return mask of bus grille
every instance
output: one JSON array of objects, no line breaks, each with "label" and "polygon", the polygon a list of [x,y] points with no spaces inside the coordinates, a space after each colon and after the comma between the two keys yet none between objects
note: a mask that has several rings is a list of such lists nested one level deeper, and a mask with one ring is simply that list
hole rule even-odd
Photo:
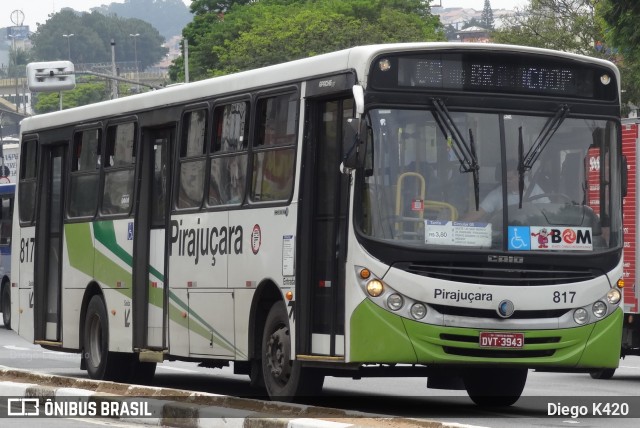
[{"label": "bus grille", "polygon": [[527,268],[515,268],[511,265],[503,267],[488,266],[483,263],[475,263],[458,264],[450,262],[434,263],[421,263],[404,262],[393,264],[397,268],[415,274],[442,280],[473,284],[515,286],[538,286],[564,284],[591,280],[603,274],[594,269],[576,267],[572,268],[560,268],[548,265],[542,266],[527,266]]},{"label": "bus grille", "polygon": [[477,349],[446,347],[446,345],[443,349],[445,353],[452,355],[468,357],[491,358],[528,358],[551,357],[556,351],[552,349],[548,350],[512,350],[490,349]]},{"label": "bus grille", "polygon": [[[495,309],[481,309],[430,304],[435,310],[444,315],[470,317],[479,318],[502,319]],[[550,310],[516,310],[508,319],[538,319],[559,318],[566,314],[571,309],[552,309]]]}]

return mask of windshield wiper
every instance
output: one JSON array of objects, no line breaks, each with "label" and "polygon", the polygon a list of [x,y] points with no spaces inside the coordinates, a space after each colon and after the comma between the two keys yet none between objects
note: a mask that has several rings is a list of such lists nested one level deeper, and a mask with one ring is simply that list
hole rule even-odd
[{"label": "windshield wiper", "polygon": [[458,160],[460,164],[460,171],[464,173],[473,172],[476,211],[479,209],[479,168],[474,140],[471,128],[469,131],[470,143],[467,143],[462,134],[453,121],[446,106],[442,100],[434,97],[432,101],[435,108],[435,112],[434,116],[438,125],[447,138],[447,141],[451,141],[451,149]]},{"label": "windshield wiper", "polygon": [[569,108],[567,104],[562,104],[554,116],[548,119],[535,141],[523,159],[523,166],[527,171],[533,166],[540,156],[546,146],[566,117],[569,112]]},{"label": "windshield wiper", "polygon": [[569,108],[567,104],[562,104],[554,116],[549,118],[543,127],[535,141],[528,151],[526,155],[523,155],[523,146],[522,127],[519,128],[519,144],[518,148],[519,154],[518,164],[519,182],[519,208],[522,208],[522,203],[524,184],[524,174],[532,168],[557,130],[561,125],[569,112]]}]

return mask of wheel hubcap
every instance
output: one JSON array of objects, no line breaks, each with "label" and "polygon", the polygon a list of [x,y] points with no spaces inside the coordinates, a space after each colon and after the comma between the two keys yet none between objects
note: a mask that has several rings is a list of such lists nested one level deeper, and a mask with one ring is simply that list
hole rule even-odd
[{"label": "wheel hubcap", "polygon": [[267,343],[266,350],[266,358],[267,366],[271,375],[278,383],[282,385],[286,384],[289,379],[291,372],[291,362],[289,357],[290,353],[289,331],[288,328],[282,326],[272,333]]}]

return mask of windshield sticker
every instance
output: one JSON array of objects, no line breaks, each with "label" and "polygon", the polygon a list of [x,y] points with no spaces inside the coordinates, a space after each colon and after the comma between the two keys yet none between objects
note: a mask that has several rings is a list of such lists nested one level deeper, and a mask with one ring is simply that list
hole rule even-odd
[{"label": "windshield sticker", "polygon": [[593,251],[592,232],[592,228],[586,227],[562,227],[540,226],[508,226],[508,250],[515,251],[556,251],[560,250],[571,251]]},{"label": "windshield sticker", "polygon": [[421,199],[413,199],[411,205],[411,210],[414,211],[421,212],[419,211],[424,211],[424,201]]},{"label": "windshield sticker", "polygon": [[438,245],[472,246],[477,247],[491,247],[491,224],[482,222],[467,222],[447,221],[425,220],[425,244]]}]

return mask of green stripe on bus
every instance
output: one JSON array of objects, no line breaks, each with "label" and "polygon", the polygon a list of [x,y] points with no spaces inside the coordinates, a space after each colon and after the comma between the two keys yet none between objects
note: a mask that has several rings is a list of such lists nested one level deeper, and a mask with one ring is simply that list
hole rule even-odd
[{"label": "green stripe on bus", "polygon": [[[107,256],[94,248],[91,236],[90,223],[74,223],[65,225],[65,232],[68,243],[67,247],[71,266],[92,277],[111,288],[116,289],[128,297],[131,297],[131,273],[123,268]],[[170,317],[174,322],[215,343],[221,347],[237,353],[242,357],[247,357],[199,315],[191,310],[177,295],[169,291],[170,306],[169,311]],[[94,237],[119,259],[132,268],[133,257],[117,243],[113,221],[103,221],[93,223]],[[162,289],[149,287],[149,303],[158,307],[162,307],[163,298]],[[164,275],[149,265],[150,273],[164,283]],[[186,312],[193,321],[197,321],[200,325],[193,323],[189,324],[182,316],[180,309]],[[118,281],[125,281],[127,288],[120,289],[115,286]],[[94,262],[86,255],[93,253],[95,258]],[[216,336],[211,338],[211,332]],[[178,307],[173,307],[172,302]]]},{"label": "green stripe on bus", "polygon": [[107,248],[116,256],[130,266],[133,264],[133,257],[117,243],[113,222],[114,221],[102,221],[93,223],[94,234],[95,238]]}]

